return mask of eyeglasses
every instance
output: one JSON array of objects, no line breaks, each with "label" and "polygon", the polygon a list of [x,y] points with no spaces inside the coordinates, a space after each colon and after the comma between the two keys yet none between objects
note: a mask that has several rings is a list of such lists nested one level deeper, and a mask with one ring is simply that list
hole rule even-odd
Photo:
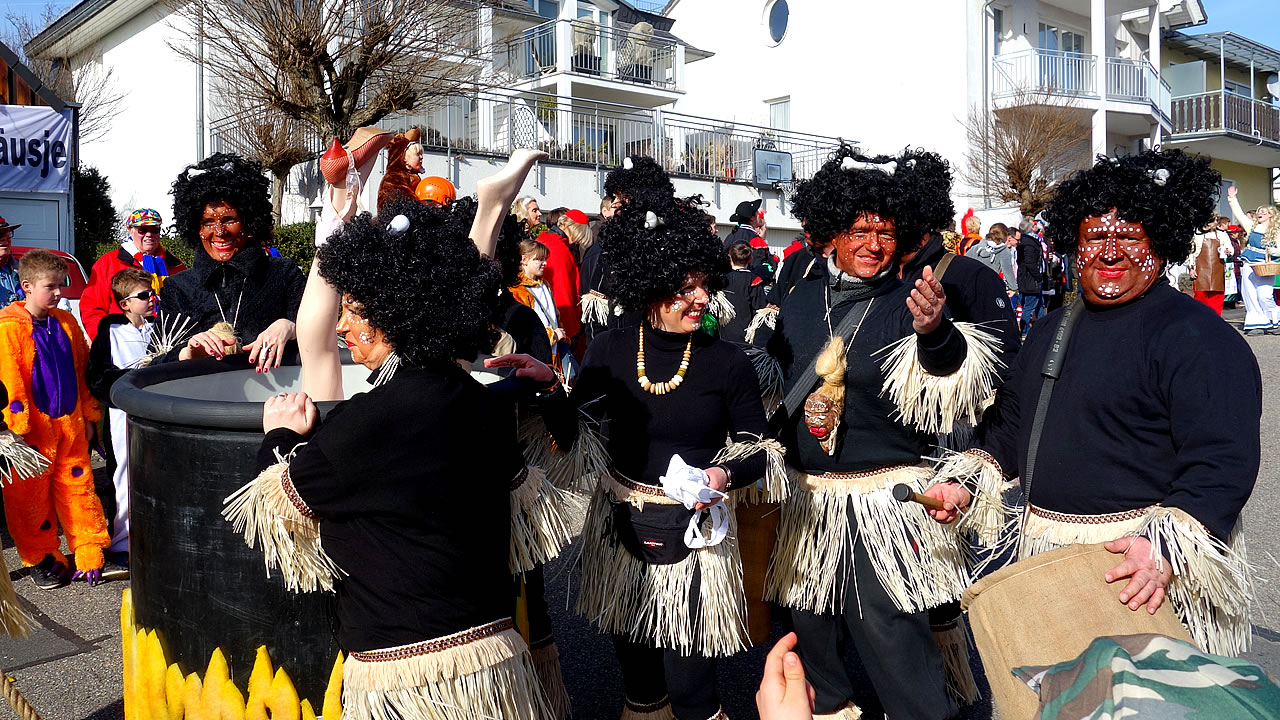
[{"label": "eyeglasses", "polygon": [[160,235],[160,227],[157,225],[139,225],[132,228],[140,233],[145,235],[149,234]]},{"label": "eyeglasses", "polygon": [[135,299],[138,300],[148,300],[158,294],[153,290],[147,289],[125,297],[124,299],[129,300]]},{"label": "eyeglasses", "polygon": [[211,231],[218,229],[228,231],[237,231],[241,225],[242,221],[238,218],[233,216],[228,216],[217,219],[209,218],[203,219],[201,223],[201,230],[207,230]]}]

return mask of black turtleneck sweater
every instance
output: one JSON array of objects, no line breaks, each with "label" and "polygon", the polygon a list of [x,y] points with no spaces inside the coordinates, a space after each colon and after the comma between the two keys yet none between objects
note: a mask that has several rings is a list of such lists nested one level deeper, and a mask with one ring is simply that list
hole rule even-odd
[{"label": "black turtleneck sweater", "polygon": [[511,579],[507,563],[510,538],[509,490],[525,463],[515,440],[515,413],[513,404],[482,386],[454,363],[434,362],[422,368],[403,366],[389,382],[337,405],[309,438],[281,428],[267,434],[258,456],[260,468],[275,463],[274,449],[286,454],[303,441],[288,467],[296,491],[319,519],[323,548],[345,573],[337,585],[338,638],[346,652],[388,648],[444,636],[509,616]]},{"label": "black turtleneck sweater", "polygon": [[[735,441],[753,441],[768,435],[756,374],[741,348],[698,331],[692,334],[693,346],[688,370],[678,390],[661,396],[643,391],[637,379],[638,329],[617,329],[598,336],[588,348],[579,380],[569,398],[576,406],[597,417],[609,417],[607,449],[615,467],[625,478],[658,486],[672,456],[677,453],[689,466],[706,468],[731,435]],[[675,375],[690,335],[657,331],[645,324],[646,375],[654,382],[668,381]],[[747,487],[764,476],[765,453],[757,453],[747,458],[723,463],[732,473],[730,488]]]},{"label": "black turtleneck sweater", "polygon": [[[285,318],[295,322],[306,281],[301,271],[291,260],[269,256],[257,245],[247,245],[226,263],[215,262],[201,247],[196,247],[193,268],[169,277],[161,291],[158,311],[162,316],[181,315],[194,319],[192,334],[209,330],[214,325],[224,320],[233,324],[242,343],[250,343],[274,321]],[[184,344],[180,344],[162,359],[175,361]]]},{"label": "black turtleneck sweater", "polygon": [[[1115,308],[1085,306],[1069,342],[1044,424],[1030,496],[1032,504],[1053,511],[1076,514],[1105,514],[1143,508],[1157,503],[1186,510],[1219,538],[1226,538],[1254,487],[1260,464],[1261,379],[1255,356],[1239,334],[1206,306],[1160,282],[1140,298]],[[978,429],[976,445],[994,456],[1008,476],[1021,476],[1026,466],[1031,427],[1042,383],[1041,370],[1063,309],[1038,321]]]},{"label": "black turtleneck sweater", "polygon": [[[782,366],[787,390],[801,380],[815,390],[819,384],[815,374],[799,378],[827,342],[847,313],[868,314],[847,349],[848,368],[845,379],[845,403],[834,455],[828,455],[804,425],[803,406],[787,419],[783,408],[774,419],[781,427],[780,436],[788,450],[787,464],[810,474],[861,471],[891,465],[919,462],[937,440],[895,420],[896,406],[880,394],[885,379],[880,367],[884,348],[914,333],[913,317],[905,304],[911,288],[895,277],[888,277],[865,296],[840,300],[831,297],[830,327],[826,318],[828,303],[828,262],[817,262],[798,281],[782,305],[776,329],[767,350]],[[919,338],[917,356],[927,371],[943,376],[956,370],[963,361],[968,347],[963,337],[946,318],[937,330]]]}]

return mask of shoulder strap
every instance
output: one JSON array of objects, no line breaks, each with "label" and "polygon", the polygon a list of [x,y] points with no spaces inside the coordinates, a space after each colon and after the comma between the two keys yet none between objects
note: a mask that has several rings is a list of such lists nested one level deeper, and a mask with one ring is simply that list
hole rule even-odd
[{"label": "shoulder strap", "polygon": [[1041,371],[1042,383],[1031,428],[1026,465],[1022,480],[1024,501],[1029,507],[1032,481],[1038,452],[1038,448],[1054,384],[1060,375],[1061,367],[1072,332],[1079,319],[1079,312],[1082,301],[1078,299],[1066,308],[1058,323]]},{"label": "shoulder strap", "polygon": [[[799,377],[797,381],[787,393],[780,408],[785,408],[787,414],[792,415],[800,408],[813,389],[818,379],[816,372],[816,364],[821,351],[820,347]],[[859,313],[855,311],[857,303],[854,303],[841,321],[833,330],[834,334],[843,338],[847,347],[850,340],[859,323],[860,318],[865,317],[865,313]]]},{"label": "shoulder strap", "polygon": [[956,256],[954,253],[947,252],[943,257],[932,271],[934,276],[940,283],[949,266]]}]

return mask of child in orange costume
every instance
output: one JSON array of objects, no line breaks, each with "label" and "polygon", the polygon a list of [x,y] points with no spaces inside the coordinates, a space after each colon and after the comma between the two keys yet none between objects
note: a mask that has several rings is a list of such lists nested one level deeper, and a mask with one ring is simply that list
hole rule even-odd
[{"label": "child in orange costume", "polygon": [[94,493],[90,463],[90,443],[101,415],[100,405],[90,394],[84,381],[89,349],[72,314],[56,309],[67,268],[65,261],[46,250],[32,250],[23,258],[18,273],[27,299],[0,310],[0,379],[8,390],[9,402],[2,411],[6,425],[50,460],[51,467],[43,474],[3,487],[6,522],[24,566],[38,566],[46,576],[64,575],[66,558],[61,554],[57,526],[59,522],[76,557],[77,576],[96,584],[103,564],[103,548],[109,544],[101,502]]}]

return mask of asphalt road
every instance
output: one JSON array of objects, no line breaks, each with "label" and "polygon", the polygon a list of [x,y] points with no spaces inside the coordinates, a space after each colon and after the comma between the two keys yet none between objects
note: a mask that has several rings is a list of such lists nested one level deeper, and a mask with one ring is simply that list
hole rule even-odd
[{"label": "asphalt road", "polygon": [[[0,638],[0,669],[16,680],[17,686],[46,720],[118,720],[123,718],[119,611],[120,595],[126,584],[118,581],[90,588],[81,583],[46,593],[35,588],[24,569],[9,572],[23,604],[40,625],[32,635],[23,639]],[[569,598],[578,577],[566,572],[568,561],[560,561],[547,568],[547,596],[552,608],[565,677],[574,702],[575,717],[590,720],[618,717],[623,693],[610,642],[569,611]],[[1250,558],[1256,568],[1257,592],[1253,650],[1246,656],[1260,664],[1274,677],[1280,677],[1280,501],[1280,444],[1263,441],[1261,477],[1245,512]],[[727,713],[736,720],[756,717],[753,698],[767,648],[762,646],[720,663],[720,684]],[[1275,388],[1280,388],[1280,336],[1258,336],[1246,338],[1258,358],[1264,386],[1263,438],[1270,438],[1280,426],[1280,405]],[[8,568],[21,567],[11,542],[5,534],[3,557]],[[965,718],[991,718],[991,705],[984,703],[965,709]],[[874,696],[864,680],[865,697],[858,699],[869,717],[876,717]],[[1231,388],[1223,388],[1222,402],[1232,402]],[[982,684],[981,669],[975,654],[971,661]],[[0,718],[15,716],[1,702]],[[774,638],[784,631],[780,622],[774,621]],[[852,671],[860,673],[856,658],[849,658]],[[1238,322],[1240,313],[1228,311],[1227,318]]]}]

